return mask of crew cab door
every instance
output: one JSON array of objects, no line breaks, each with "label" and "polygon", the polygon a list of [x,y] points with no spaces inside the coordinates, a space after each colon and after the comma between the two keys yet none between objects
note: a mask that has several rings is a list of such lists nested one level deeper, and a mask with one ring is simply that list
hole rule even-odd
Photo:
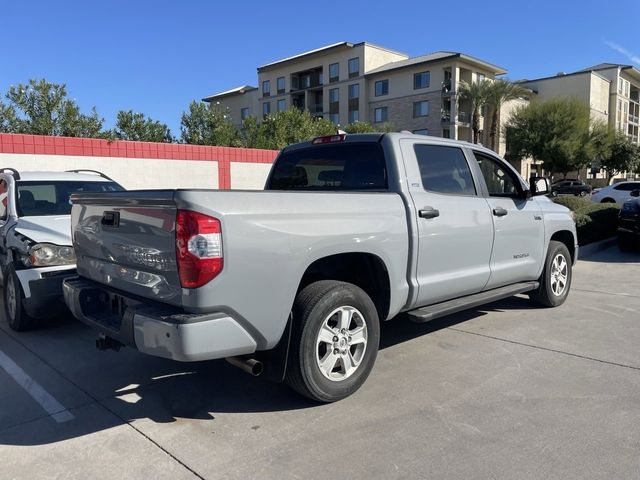
[{"label": "crew cab door", "polygon": [[538,279],[545,253],[544,244],[544,222],[540,207],[532,198],[526,198],[522,182],[514,170],[504,161],[487,153],[473,150],[473,153],[485,184],[486,201],[492,214],[495,233],[490,263],[491,275],[485,288],[490,289],[512,283]]},{"label": "crew cab door", "polygon": [[467,158],[463,149],[443,142],[442,144],[405,139],[400,141],[407,174],[409,191],[414,204],[418,237],[416,246],[418,250],[415,272],[418,288],[415,306],[422,306],[481,291],[490,276],[489,264],[493,239],[493,225],[491,212],[477,185],[480,178],[475,178]]}]

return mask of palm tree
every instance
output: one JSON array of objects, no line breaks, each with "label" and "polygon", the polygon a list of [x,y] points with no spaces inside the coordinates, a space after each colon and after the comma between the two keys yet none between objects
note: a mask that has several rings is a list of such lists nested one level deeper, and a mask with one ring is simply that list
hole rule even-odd
[{"label": "palm tree", "polygon": [[496,151],[497,145],[496,139],[498,131],[499,115],[501,107],[506,102],[520,98],[528,94],[528,90],[521,86],[504,79],[498,79],[491,83],[488,94],[487,102],[493,109],[489,135],[491,140],[491,149]]},{"label": "palm tree", "polygon": [[492,81],[484,79],[485,80],[468,83],[462,80],[460,82],[460,100],[466,100],[470,101],[472,108],[472,121],[473,143],[478,143],[478,136],[479,138],[481,110],[488,102],[492,84]]}]

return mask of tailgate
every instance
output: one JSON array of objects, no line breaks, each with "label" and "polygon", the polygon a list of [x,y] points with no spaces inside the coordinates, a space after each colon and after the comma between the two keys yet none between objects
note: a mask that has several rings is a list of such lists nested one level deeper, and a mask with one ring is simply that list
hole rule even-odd
[{"label": "tailgate", "polygon": [[175,232],[176,222],[176,209],[173,190],[155,190],[151,191],[129,191],[99,194],[92,193],[72,195],[71,200],[73,205],[71,219],[73,243],[77,258],[77,269],[79,275],[128,293],[176,305],[180,304],[182,290],[177,269]]}]

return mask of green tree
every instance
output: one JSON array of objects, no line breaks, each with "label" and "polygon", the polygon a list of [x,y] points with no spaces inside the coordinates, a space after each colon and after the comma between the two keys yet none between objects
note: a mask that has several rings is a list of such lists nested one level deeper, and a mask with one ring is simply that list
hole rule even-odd
[{"label": "green tree", "polygon": [[472,119],[473,143],[477,144],[479,139],[480,125],[481,110],[489,101],[492,85],[492,81],[484,79],[485,80],[469,83],[464,81],[460,81],[460,100],[464,101],[468,101],[471,103]]},{"label": "green tree", "polygon": [[528,90],[505,79],[498,79],[491,83],[488,93],[487,102],[492,108],[492,114],[489,133],[490,141],[490,148],[497,152],[497,141],[499,118],[501,108],[504,103],[520,98],[528,94]]},{"label": "green tree", "polygon": [[250,117],[244,121],[243,126],[245,145],[251,148],[259,148],[279,150],[290,144],[306,141],[318,136],[329,135],[336,132],[336,126],[330,121],[320,118],[314,118],[308,111],[293,108],[284,111],[269,115],[259,124],[255,118]]},{"label": "green tree", "polygon": [[130,110],[126,111],[119,111],[117,115],[115,130],[113,131],[115,138],[122,140],[141,141],[165,143],[170,143],[174,140],[169,128],[167,125],[147,117],[141,113],[137,113]]},{"label": "green tree", "polygon": [[371,125],[370,123],[362,121],[357,121],[359,122],[354,122],[347,125],[341,129],[350,134],[360,133],[381,132],[389,132],[394,131],[393,125],[389,123],[384,123],[375,125]]},{"label": "green tree", "polygon": [[640,167],[640,148],[635,144],[631,142],[625,134],[619,131],[609,133],[609,144],[605,154],[600,157],[600,166],[607,174],[607,179],[608,185],[616,174],[626,172],[636,172]]},{"label": "green tree", "polygon": [[544,162],[544,168],[550,173],[562,173],[565,177],[568,172],[580,169],[590,164],[593,154],[593,147],[591,141],[589,107],[576,99],[563,98],[553,99],[543,102],[536,102],[516,109],[507,124],[508,157],[517,158],[532,157],[536,160]]},{"label": "green tree", "polygon": [[81,113],[79,107],[75,101],[67,97],[66,85],[51,83],[45,80],[30,79],[27,84],[20,84],[10,87],[5,97],[8,101],[7,105],[0,104],[0,131],[15,133],[80,137],[100,137],[104,135],[102,128],[104,120],[99,117],[94,107],[89,115]]},{"label": "green tree", "polygon": [[228,109],[224,109],[218,104],[208,104],[204,102],[199,102],[193,101],[189,106],[188,112],[183,112],[181,119],[181,141],[184,143],[200,145],[235,146],[240,146],[241,142],[240,135],[232,123],[228,113]]}]

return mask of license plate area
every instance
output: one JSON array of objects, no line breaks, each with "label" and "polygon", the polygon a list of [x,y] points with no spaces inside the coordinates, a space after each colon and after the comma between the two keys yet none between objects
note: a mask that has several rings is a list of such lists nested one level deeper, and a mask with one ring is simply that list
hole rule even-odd
[{"label": "license plate area", "polygon": [[79,299],[82,312],[86,317],[114,332],[119,332],[122,326],[124,316],[129,308],[140,303],[115,293],[99,289],[86,289],[81,292]]}]

